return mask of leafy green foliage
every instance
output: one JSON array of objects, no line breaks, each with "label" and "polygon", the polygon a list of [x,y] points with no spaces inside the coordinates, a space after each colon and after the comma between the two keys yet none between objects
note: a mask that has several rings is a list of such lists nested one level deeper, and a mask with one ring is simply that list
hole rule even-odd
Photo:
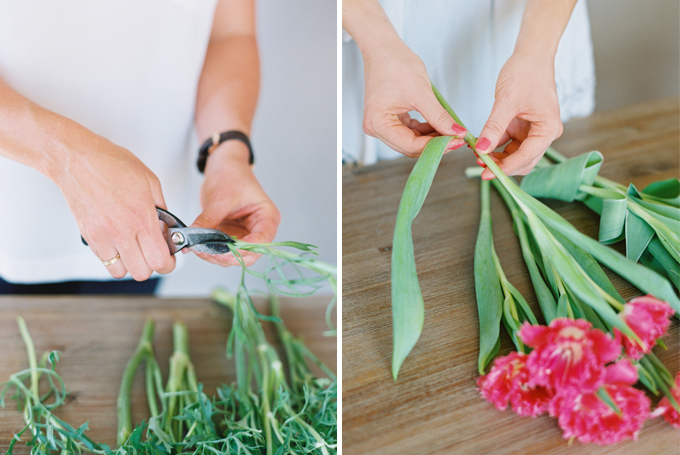
[{"label": "leafy green foliage", "polygon": [[[326,281],[336,290],[336,268],[313,258],[313,246],[295,242],[285,242],[261,245],[237,241],[232,250],[243,266],[238,292],[233,296],[218,290],[214,297],[232,310],[233,320],[228,352],[235,352],[237,384],[220,386],[215,397],[206,394],[198,381],[189,354],[189,341],[187,329],[179,322],[173,326],[173,349],[168,378],[165,384],[152,347],[154,328],[153,321],[146,321],[139,343],[124,372],[118,399],[118,447],[114,449],[94,442],[86,434],[87,422],[76,428],[59,419],[53,412],[63,404],[68,393],[62,380],[55,370],[58,353],[45,354],[38,363],[30,335],[23,319],[19,318],[19,327],[27,349],[29,369],[14,374],[0,392],[0,405],[4,406],[7,393],[14,389],[13,397],[27,424],[10,442],[7,455],[11,455],[17,443],[25,441],[35,455],[95,453],[105,455],[217,454],[270,455],[301,453],[328,455],[337,453],[337,381],[333,373],[308,350],[302,341],[291,334],[280,319],[277,300],[272,296],[272,316],[263,316],[256,311],[246,287],[245,276],[249,274],[264,279],[271,291],[295,296],[310,295]],[[150,418],[133,429],[130,410],[130,392],[134,376],[143,363],[145,367],[146,389]],[[286,353],[287,375],[275,349],[265,338],[262,320],[274,321]],[[238,250],[253,251],[268,256],[269,262],[265,272],[255,272],[245,267]],[[316,365],[329,377],[317,377],[310,369],[308,362]],[[39,392],[41,380],[47,384],[48,392],[41,396]],[[285,267],[293,269],[297,275],[292,279],[287,277]],[[295,248],[303,253],[299,254],[273,247]],[[333,303],[333,298],[327,312],[328,325]]]}]

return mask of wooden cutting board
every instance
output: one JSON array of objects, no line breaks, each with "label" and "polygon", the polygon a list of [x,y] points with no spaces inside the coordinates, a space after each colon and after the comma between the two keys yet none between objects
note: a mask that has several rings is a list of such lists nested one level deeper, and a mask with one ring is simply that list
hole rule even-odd
[{"label": "wooden cutting board", "polygon": [[[343,283],[342,287],[343,447],[344,455],[393,454],[639,454],[680,453],[680,433],[661,419],[646,422],[638,441],[603,447],[565,442],[555,420],[544,415],[536,418],[519,417],[510,411],[499,412],[480,397],[476,390],[478,343],[478,325],[473,272],[473,256],[479,221],[479,181],[466,179],[462,170],[476,163],[472,152],[466,147],[445,155],[424,205],[413,225],[416,264],[425,303],[424,329],[418,342],[404,363],[396,383],[391,378],[392,323],[390,301],[390,264],[393,229],[401,193],[415,161],[404,158],[367,167],[348,168],[343,171]],[[605,158],[600,174],[622,183],[634,182],[639,189],[656,180],[678,177],[680,162],[678,100],[667,100],[633,106],[566,123],[563,136],[553,146],[568,157],[591,150],[601,150]],[[495,247],[508,277],[539,315],[538,306],[506,208],[496,193],[491,191]],[[587,235],[597,238],[599,217],[582,205],[547,201],[549,205]],[[678,322],[676,318],[665,341],[669,350],[654,349],[674,375],[680,370],[680,348]],[[626,300],[641,294],[617,276],[609,274],[615,286]],[[510,338],[503,332],[501,355],[511,351]]]},{"label": "wooden cutting board", "polygon": [[[58,415],[76,427],[89,420],[90,438],[114,447],[117,428],[116,400],[123,371],[138,342],[144,322],[151,317],[156,323],[155,342],[154,346],[157,359],[166,378],[172,346],[171,328],[175,320],[183,320],[189,331],[192,359],[200,382],[204,384],[206,392],[213,393],[219,385],[235,382],[235,366],[225,355],[227,338],[231,325],[231,312],[207,299],[162,299],[150,297],[5,297],[0,298],[0,381],[5,381],[12,374],[28,367],[25,348],[16,323],[17,315],[25,318],[39,357],[45,351],[59,350],[62,354],[57,370],[72,393]],[[330,369],[336,371],[336,338],[322,335],[327,329],[325,313],[330,297],[315,296],[306,298],[281,298],[281,315],[291,332],[304,338],[307,345]],[[23,428],[22,417],[11,401],[5,410],[0,410],[0,453],[4,453],[13,434]],[[133,422],[139,422],[148,418],[142,371],[138,371],[132,394]],[[271,324],[264,323],[270,340],[275,342],[275,330]],[[21,455],[30,453],[23,444],[17,444],[14,454]],[[265,301],[261,299],[255,302],[260,311],[267,312]]]}]

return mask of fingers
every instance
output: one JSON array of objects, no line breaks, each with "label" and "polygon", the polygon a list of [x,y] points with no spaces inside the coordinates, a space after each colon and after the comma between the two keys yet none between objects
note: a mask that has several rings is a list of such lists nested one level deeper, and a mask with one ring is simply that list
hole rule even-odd
[{"label": "fingers", "polygon": [[446,110],[444,109],[431,90],[428,90],[426,94],[423,94],[422,100],[416,106],[416,108],[429,124],[441,135],[453,135],[464,138],[467,131],[464,127],[456,123]]},{"label": "fingers", "polygon": [[515,116],[516,112],[503,106],[496,102],[488,119],[479,136],[475,149],[476,152],[485,154],[494,150],[503,139],[510,139],[506,134],[508,126]]},{"label": "fingers", "polygon": [[425,122],[422,123],[415,119],[410,119],[407,125],[411,130],[417,131],[421,135],[433,135],[436,131],[429,123]]},{"label": "fingers", "polygon": [[364,118],[364,131],[370,136],[379,138],[391,148],[409,157],[414,158],[419,156],[431,138],[430,136],[422,136],[403,124],[396,115],[383,113],[379,115],[383,118],[374,122],[367,114]]},{"label": "fingers", "polygon": [[140,245],[136,238],[131,238],[126,241],[116,246],[119,252],[122,261],[131,277],[136,281],[145,281],[150,277],[153,271],[146,262]]},{"label": "fingers", "polygon": [[[274,239],[280,220],[280,214],[277,208],[270,202],[260,202],[244,208],[236,212],[232,213],[220,204],[206,204],[203,212],[198,217],[191,226],[219,229],[231,235],[239,234],[244,236],[239,239],[251,243],[268,243]],[[218,255],[212,255],[194,251],[199,257],[209,262],[223,266],[240,265],[238,259],[230,253]],[[238,250],[245,266],[251,266],[261,255],[259,254]]]},{"label": "fingers", "polygon": [[106,248],[98,249],[92,248],[96,255],[104,262],[114,262],[109,265],[102,264],[111,275],[114,278],[119,279],[125,277],[127,270],[115,247],[111,246]]},{"label": "fingers", "polygon": [[441,105],[429,88],[424,93],[418,92],[418,102],[412,105],[427,121],[422,123],[410,118],[408,113],[392,113],[383,109],[377,110],[368,106],[364,114],[363,128],[365,133],[370,136],[378,138],[391,148],[411,158],[416,158],[420,155],[431,138],[436,133],[443,135],[464,138],[467,133],[466,129],[455,122],[445,109]]},{"label": "fingers", "polygon": [[202,211],[191,225],[191,227],[197,227],[213,229],[217,228],[217,227],[223,219],[222,212],[216,204],[207,204]]},{"label": "fingers", "polygon": [[166,240],[158,230],[157,232],[148,232],[138,235],[138,242],[141,248],[144,260],[150,269],[159,273],[164,274],[170,273],[174,270],[176,263],[175,257],[171,255]]},{"label": "fingers", "polygon": [[167,207],[164,198],[160,182],[154,174],[146,175],[149,181],[149,185],[154,202],[155,206],[163,209],[167,211]]},{"label": "fingers", "polygon": [[155,210],[150,210],[144,215],[146,219],[141,221],[139,216],[133,224],[137,226],[142,226],[138,232],[128,232],[125,227],[116,226],[111,223],[96,230],[93,234],[89,236],[88,243],[96,256],[101,260],[103,265],[113,278],[119,279],[123,278],[129,273],[132,278],[137,281],[143,281],[149,279],[152,273],[156,271],[163,274],[171,272],[175,267],[175,259],[170,252],[158,222]]},{"label": "fingers", "polygon": [[[544,136],[530,136],[521,143],[516,152],[510,154],[502,160],[499,164],[500,169],[507,175],[526,175],[538,162],[547,148],[551,144],[552,140]],[[482,174],[482,179],[489,180],[495,177],[488,168]]]}]

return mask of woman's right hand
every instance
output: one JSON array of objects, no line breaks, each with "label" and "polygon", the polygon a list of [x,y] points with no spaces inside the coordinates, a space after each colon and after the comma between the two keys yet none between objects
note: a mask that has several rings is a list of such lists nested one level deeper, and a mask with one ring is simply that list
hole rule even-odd
[{"label": "woman's right hand", "polygon": [[[418,157],[432,137],[438,135],[459,136],[450,140],[447,151],[463,147],[466,129],[456,123],[435,98],[425,66],[422,61],[400,38],[377,0],[343,0],[342,26],[352,37],[361,51],[363,57],[365,86],[363,127],[366,134],[376,137],[395,150],[409,157]],[[411,111],[418,111],[426,120],[422,123],[409,117]]]},{"label": "woman's right hand", "polygon": [[[465,145],[464,138],[467,132],[465,128],[455,122],[435,97],[425,66],[419,57],[400,40],[395,40],[388,45],[363,49],[365,82],[364,118],[363,125],[366,134],[378,138],[395,150],[409,157],[418,157],[432,137],[438,135],[458,136],[450,140],[446,152]],[[422,123],[410,117],[409,112],[414,110],[420,113],[426,121]]]},{"label": "woman's right hand", "polygon": [[96,256],[102,261],[109,261],[120,255],[120,259],[105,267],[114,278],[123,278],[127,273],[138,282],[148,279],[153,271],[168,273],[175,268],[175,258],[171,255],[160,226],[155,206],[166,208],[159,180],[140,160],[127,150],[92,132],[76,122],[39,106],[18,93],[0,79],[0,154],[38,170],[57,184],[65,197],[83,236]]},{"label": "woman's right hand", "polygon": [[120,254],[120,260],[105,267],[114,278],[123,278],[127,273],[138,282],[149,278],[153,272],[168,273],[175,268],[175,258],[170,253],[162,232],[155,207],[166,208],[159,180],[140,160],[127,150],[107,140],[88,131],[84,137],[78,138],[75,144],[67,144],[59,168],[52,174],[52,178],[62,191],[85,239],[96,256],[102,261],[108,261]]}]

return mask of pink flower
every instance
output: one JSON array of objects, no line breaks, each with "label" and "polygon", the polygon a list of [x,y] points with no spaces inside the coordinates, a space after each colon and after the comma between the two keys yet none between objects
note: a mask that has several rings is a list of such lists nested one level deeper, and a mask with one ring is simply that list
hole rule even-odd
[{"label": "pink flower", "polygon": [[612,444],[628,438],[636,440],[645,420],[650,416],[650,401],[642,391],[634,388],[629,385],[637,381],[637,373],[634,366],[626,359],[606,368],[605,377],[613,382],[602,385],[619,409],[621,414],[617,413],[600,399],[595,392],[578,394],[575,389],[568,389],[553,400],[550,406],[550,415],[558,417],[558,424],[563,431],[564,439],[576,438],[583,443],[595,443],[599,445]]},{"label": "pink flower", "polygon": [[[641,297],[635,298],[625,305],[623,310],[620,315],[627,324],[640,339],[643,343],[644,347],[640,346],[637,342],[622,334],[623,344],[627,355],[634,359],[640,359],[644,354],[649,353],[655,344],[657,339],[664,335],[670,323],[670,317],[675,313],[669,304],[650,295]],[[620,334],[619,329],[614,330]]]},{"label": "pink flower", "polygon": [[539,386],[532,386],[528,384],[530,372],[526,366],[527,355],[517,352],[512,352],[504,357],[497,358],[488,374],[479,378],[477,382],[482,396],[494,405],[498,410],[505,410],[509,402],[513,411],[522,416],[536,416],[546,411],[552,395],[544,388]]},{"label": "pink flower", "polygon": [[[674,427],[680,429],[680,415],[676,409],[672,406],[668,397],[664,396],[659,403],[653,414],[653,418],[663,414],[664,419]],[[680,373],[677,373],[675,380],[675,386],[671,390],[671,394],[678,404],[680,401]]]},{"label": "pink flower", "polygon": [[650,401],[642,391],[627,385],[603,385],[621,412],[620,416],[593,393],[576,395],[572,398],[563,400],[558,418],[558,423],[566,440],[575,437],[581,442],[586,443],[592,442],[601,445],[615,443],[628,438],[636,440],[643,423],[650,415]]},{"label": "pink flower", "polygon": [[558,393],[566,388],[574,388],[581,393],[594,392],[605,382],[605,364],[619,357],[621,350],[619,341],[599,330],[593,329],[590,323],[581,319],[555,318],[548,327],[525,323],[520,329],[518,334],[524,343],[534,349],[525,363],[530,372],[529,385],[545,387]]}]

